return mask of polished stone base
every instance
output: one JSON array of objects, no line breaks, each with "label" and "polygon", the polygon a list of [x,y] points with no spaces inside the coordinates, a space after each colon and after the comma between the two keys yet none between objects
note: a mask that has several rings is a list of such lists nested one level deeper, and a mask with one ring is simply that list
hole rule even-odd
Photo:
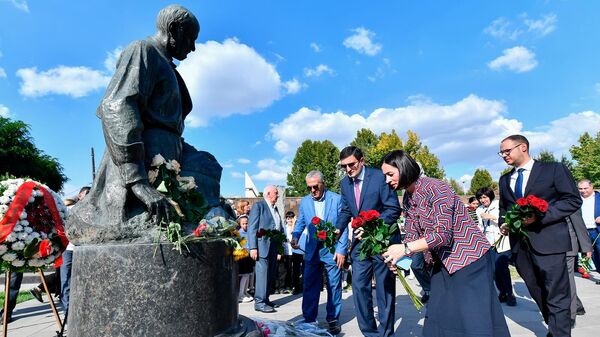
[{"label": "polished stone base", "polygon": [[69,335],[78,337],[97,336],[176,336],[180,337],[219,336],[253,336],[253,323],[247,319],[238,319],[237,283],[238,273],[229,248],[221,241],[198,243],[191,247],[195,257],[184,257],[174,250],[170,244],[137,244],[76,246],[74,250],[68,323]]}]

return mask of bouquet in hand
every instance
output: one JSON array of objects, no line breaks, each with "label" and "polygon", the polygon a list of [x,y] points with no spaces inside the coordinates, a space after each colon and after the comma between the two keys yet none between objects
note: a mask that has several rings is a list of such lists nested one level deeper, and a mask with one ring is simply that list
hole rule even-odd
[{"label": "bouquet in hand", "polygon": [[271,244],[275,244],[277,246],[277,250],[279,255],[283,255],[284,254],[284,250],[283,243],[288,241],[284,233],[278,230],[260,228],[257,232],[256,236],[257,238],[266,237],[270,239],[271,240]]},{"label": "bouquet in hand", "polygon": [[323,243],[323,247],[326,247],[333,254],[335,251],[335,245],[337,241],[336,234],[336,227],[330,222],[326,222],[318,217],[316,216],[312,218],[311,223],[315,226],[316,230],[314,237],[319,241]]},{"label": "bouquet in hand", "polygon": [[[589,279],[590,277],[589,271],[590,272],[592,268],[591,263],[591,256],[586,255],[586,256],[581,257],[578,262],[579,264],[578,272],[582,275],[582,279],[583,278]],[[592,244],[592,247],[595,247],[596,242],[600,236],[600,235],[595,238],[595,239]]]},{"label": "bouquet in hand", "polygon": [[[525,227],[524,220],[534,217],[539,218],[543,217],[548,208],[548,202],[533,195],[528,195],[527,197],[519,198],[509,211],[508,210],[504,216],[504,223],[508,228],[509,234],[521,234],[527,237],[528,235]],[[493,247],[497,249],[506,236],[502,236],[494,243]]]},{"label": "bouquet in hand", "polygon": [[[351,225],[354,230],[362,229],[361,244],[359,253],[359,257],[362,261],[367,257],[371,257],[377,255],[381,255],[390,246],[390,237],[397,229],[399,225],[387,226],[380,217],[380,213],[374,210],[369,210],[360,212],[358,217],[353,220]],[[398,271],[396,274],[417,310],[421,309],[423,305],[418,297],[407,282],[402,271]]]}]

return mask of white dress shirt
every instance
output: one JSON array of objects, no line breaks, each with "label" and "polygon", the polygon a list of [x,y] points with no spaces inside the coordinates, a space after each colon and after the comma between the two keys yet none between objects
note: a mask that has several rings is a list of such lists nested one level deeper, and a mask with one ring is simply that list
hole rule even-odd
[{"label": "white dress shirt", "polygon": [[522,191],[521,191],[523,196],[525,196],[525,191],[534,162],[534,161],[535,160],[531,159],[527,163],[519,167],[516,167],[513,173],[510,177],[510,187],[513,192],[515,191],[515,187],[517,178],[518,176],[518,169],[523,168],[522,175],[523,173]]},{"label": "white dress shirt", "polygon": [[582,197],[583,202],[581,208],[582,212],[582,216],[587,229],[596,229],[597,227],[595,220],[594,214],[595,202],[595,195],[593,192],[590,197],[584,198]]}]

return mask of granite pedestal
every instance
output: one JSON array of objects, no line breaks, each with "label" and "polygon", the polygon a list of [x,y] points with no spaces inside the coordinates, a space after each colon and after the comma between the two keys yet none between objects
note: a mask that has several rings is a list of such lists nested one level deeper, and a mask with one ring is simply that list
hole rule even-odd
[{"label": "granite pedestal", "polygon": [[68,335],[80,337],[97,336],[162,336],[194,337],[205,336],[233,336],[254,335],[252,321],[238,317],[237,286],[238,272],[228,247],[221,241],[196,243],[191,247],[195,256],[183,256],[173,249],[171,244],[113,244],[76,246],[74,250],[68,323]]}]

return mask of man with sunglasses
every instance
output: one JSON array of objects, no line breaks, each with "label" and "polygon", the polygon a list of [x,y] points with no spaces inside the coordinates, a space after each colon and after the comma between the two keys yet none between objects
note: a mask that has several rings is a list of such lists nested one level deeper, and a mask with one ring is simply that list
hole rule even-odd
[{"label": "man with sunglasses", "polygon": [[304,230],[308,229],[305,247],[305,263],[302,309],[304,319],[306,323],[316,322],[320,295],[323,267],[327,274],[327,312],[326,319],[329,325],[329,333],[336,335],[342,331],[339,321],[341,311],[342,293],[342,268],[344,263],[348,240],[348,235],[341,236],[335,247],[335,252],[331,253],[315,236],[316,231],[315,226],[310,223],[315,216],[326,222],[337,223],[338,216],[347,206],[339,194],[327,190],[323,178],[323,174],[319,171],[313,170],[307,174],[306,181],[309,194],[302,199],[300,203],[298,217],[292,235],[291,246],[295,249],[299,248],[298,242]]},{"label": "man with sunglasses", "polygon": [[540,218],[534,216],[523,221],[523,225],[527,230],[527,236],[520,234],[510,234],[510,241],[517,270],[525,282],[530,294],[537,304],[548,327],[548,336],[559,337],[571,336],[571,328],[570,307],[571,303],[569,277],[566,262],[566,252],[571,251],[571,242],[566,218],[578,210],[582,202],[573,178],[568,169],[562,163],[545,163],[533,160],[529,153],[529,142],[523,135],[512,135],[501,141],[499,154],[507,164],[514,167],[511,171],[501,176],[499,181],[500,199],[499,207],[500,211],[499,222],[503,236],[509,234],[506,225],[502,225],[505,212],[511,209],[518,199],[532,194],[548,202],[548,211]]},{"label": "man with sunglasses", "polygon": [[[364,336],[371,337],[388,337],[394,335],[395,306],[395,276],[383,261],[382,256],[376,256],[359,260],[360,240],[355,237],[351,245],[350,252],[352,263],[352,269],[353,295],[358,324]],[[364,157],[360,148],[353,146],[349,146],[340,151],[340,166],[346,173],[340,184],[342,197],[349,206],[341,211],[337,225],[342,237],[347,235],[346,230],[351,217],[357,217],[360,211],[375,210],[380,213],[380,217],[388,225],[394,225],[401,213],[398,197],[395,191],[385,183],[385,178],[380,169],[369,168],[364,165]],[[374,276],[376,281],[376,294],[378,309],[379,329],[374,316],[371,280]],[[397,230],[391,239],[391,243],[400,243],[400,234]]]}]

